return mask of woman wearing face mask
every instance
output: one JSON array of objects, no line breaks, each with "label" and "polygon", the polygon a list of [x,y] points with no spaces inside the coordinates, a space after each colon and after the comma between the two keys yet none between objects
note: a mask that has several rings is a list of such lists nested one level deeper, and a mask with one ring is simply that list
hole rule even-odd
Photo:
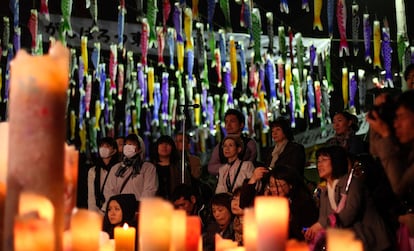
[{"label": "woman wearing face mask", "polygon": [[112,168],[108,176],[107,184],[105,187],[105,194],[112,196],[118,194],[131,193],[135,195],[137,202],[143,197],[154,197],[158,187],[158,180],[155,167],[151,162],[143,161],[143,151],[141,147],[141,141],[136,134],[131,134],[126,137],[123,153],[124,154],[123,161],[116,166]]},{"label": "woman wearing face mask", "polygon": [[99,156],[97,162],[95,166],[89,169],[88,174],[88,209],[95,211],[102,212],[103,208],[102,207],[105,201],[109,198],[104,192],[104,188],[106,184],[109,172],[113,166],[119,163],[119,159],[117,151],[117,145],[115,140],[111,137],[105,137],[100,140],[99,147]]}]

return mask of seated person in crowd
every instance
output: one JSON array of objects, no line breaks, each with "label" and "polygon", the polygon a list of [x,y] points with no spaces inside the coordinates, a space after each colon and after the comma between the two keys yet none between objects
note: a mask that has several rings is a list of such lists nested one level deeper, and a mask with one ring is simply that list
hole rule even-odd
[{"label": "seated person in crowd", "polygon": [[100,140],[99,145],[99,156],[97,162],[95,166],[89,169],[88,174],[88,209],[90,210],[97,211],[102,213],[104,210],[103,205],[106,200],[109,199],[108,195],[104,194],[104,190],[107,180],[107,178],[112,167],[119,163],[119,154],[118,154],[116,141],[110,137],[105,137]]},{"label": "seated person in crowd", "polygon": [[185,184],[181,184],[176,187],[172,195],[171,201],[176,209],[180,209],[185,210],[187,215],[195,215],[199,216],[202,224],[202,229],[204,229],[207,225],[210,215],[208,208],[194,189],[190,186]]},{"label": "seated person in crowd", "polygon": [[184,168],[184,180],[182,180],[183,176],[182,175],[183,170],[180,164],[180,156],[175,144],[171,136],[167,135],[162,135],[164,136],[159,137],[153,146],[151,156],[151,160],[154,164],[157,172],[159,186],[156,195],[163,198],[167,200],[171,200],[172,193],[178,185],[183,183],[191,185],[191,172],[188,168]]},{"label": "seated person in crowd", "polygon": [[155,166],[152,163],[142,160],[141,154],[143,150],[138,137],[136,134],[131,134],[126,137],[125,144],[123,150],[124,157],[122,162],[112,168],[108,176],[107,184],[104,189],[104,193],[109,195],[109,196],[126,193],[135,195],[137,201],[144,197],[151,197],[155,196],[158,186],[158,179]]},{"label": "seated person in crowd", "polygon": [[270,123],[271,132],[272,138],[275,143],[275,146],[270,147],[264,157],[264,161],[265,167],[271,168],[271,169],[277,166],[286,166],[291,168],[295,170],[299,174],[303,177],[306,160],[306,156],[304,146],[300,144],[293,141],[294,140],[293,131],[291,130],[290,123],[287,119],[283,118],[279,118],[274,121]]},{"label": "seated person in crowd", "polygon": [[229,135],[223,139],[222,144],[222,148],[223,154],[227,161],[227,164],[223,164],[219,171],[219,176],[216,189],[216,193],[222,193],[226,192],[233,193],[234,190],[242,185],[245,179],[249,179],[254,171],[254,164],[250,161],[244,161],[238,158],[243,149],[243,143],[239,136],[233,135]]},{"label": "seated person in crowd", "polygon": [[[318,209],[310,191],[304,182],[303,178],[292,168],[284,166],[276,166],[270,171],[262,166],[255,169],[254,173],[247,183],[243,185],[240,196],[240,207],[244,208],[253,206],[255,196],[261,195],[278,196],[286,197],[289,201],[290,214],[289,223],[289,238],[293,238],[299,240],[304,240],[302,229],[311,225],[317,220],[318,214]],[[264,186],[266,189],[260,189],[260,186]],[[266,180],[265,184],[261,180]],[[266,179],[262,178],[267,175]]]},{"label": "seated person in crowd", "polygon": [[186,163],[189,167],[191,171],[191,174],[192,178],[197,180],[200,178],[202,169],[201,165],[201,161],[199,157],[190,153],[189,151],[190,147],[189,141],[189,137],[187,134],[183,137],[183,133],[181,132],[182,133],[177,133],[175,136],[175,144],[177,149],[180,153],[180,159],[181,159],[183,148],[183,140],[184,138],[184,155]]},{"label": "seated person in crowd", "polygon": [[109,234],[110,239],[114,239],[114,231],[115,227],[122,226],[126,223],[130,226],[137,227],[137,217],[136,213],[138,209],[137,201],[136,200],[134,194],[118,194],[120,195],[115,195],[109,198],[103,221],[103,231]]},{"label": "seated person in crowd", "polygon": [[381,251],[386,250],[391,246],[390,238],[384,223],[377,211],[374,205],[373,200],[367,189],[363,185],[359,179],[353,177],[352,173],[348,172],[350,163],[348,154],[344,148],[340,146],[330,146],[319,148],[316,153],[318,173],[320,178],[326,180],[326,190],[321,192],[320,199],[319,219],[305,231],[305,239],[313,243],[318,242],[317,236],[328,227],[350,229],[355,232],[357,238],[363,242],[364,250]]},{"label": "seated person in crowd", "polygon": [[229,239],[234,240],[233,219],[234,217],[231,211],[231,202],[232,196],[228,193],[221,193],[213,196],[211,203],[211,210],[213,217],[213,221],[210,222],[207,228],[203,234],[203,250],[215,250],[215,235],[218,234],[224,239]]},{"label": "seated person in crowd", "polygon": [[[226,134],[229,135],[235,135],[241,137],[243,142],[244,148],[242,152],[240,152],[240,160],[247,160],[251,161],[255,164],[257,153],[256,142],[251,138],[247,137],[242,134],[242,131],[245,125],[245,118],[242,112],[238,110],[234,109],[228,109],[225,114],[224,118]],[[214,147],[208,166],[208,170],[211,175],[217,176],[220,168],[226,163],[226,158],[222,154],[221,148],[223,144],[219,143]]]}]

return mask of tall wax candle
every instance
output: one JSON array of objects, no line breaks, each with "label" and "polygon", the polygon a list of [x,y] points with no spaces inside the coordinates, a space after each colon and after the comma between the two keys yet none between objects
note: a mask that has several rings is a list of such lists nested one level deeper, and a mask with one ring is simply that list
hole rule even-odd
[{"label": "tall wax candle", "polygon": [[115,227],[114,231],[115,247],[115,251],[134,251],[135,249],[135,239],[136,229],[133,227],[129,227],[127,223],[126,222],[123,226]]},{"label": "tall wax candle", "polygon": [[336,251],[347,251],[351,249],[352,245],[352,244],[355,240],[355,236],[353,232],[352,231],[348,229],[344,229],[328,228],[326,232],[327,244],[327,250]]},{"label": "tall wax candle", "polygon": [[140,203],[139,226],[139,250],[152,251],[168,251],[170,247],[171,237],[171,224],[172,220],[173,208],[172,204],[160,198],[143,198]]},{"label": "tall wax candle", "polygon": [[86,209],[80,209],[72,216],[71,223],[71,251],[99,251],[100,243],[100,234],[102,227],[102,215],[94,211],[90,211]]},{"label": "tall wax candle", "polygon": [[264,196],[260,196],[255,198],[255,215],[257,226],[257,251],[285,251],[288,234],[289,208],[288,201],[285,197]]},{"label": "tall wax candle", "polygon": [[200,238],[201,234],[201,221],[199,217],[200,216],[187,216],[186,221],[186,251],[197,251],[199,247]]},{"label": "tall wax candle", "polygon": [[243,241],[246,251],[256,251],[257,249],[257,228],[254,208],[246,208],[245,210],[244,208],[244,213],[243,220],[244,218],[243,229]]},{"label": "tall wax candle", "polygon": [[19,51],[11,63],[9,113],[9,143],[9,149],[6,204],[5,210],[4,237],[3,248],[9,251],[13,251],[13,221],[17,211],[17,199],[22,190],[31,191],[43,195],[50,199],[55,209],[55,216],[53,221],[56,251],[61,251],[63,247],[62,242],[64,215],[63,204],[64,182],[64,147],[66,128],[65,116],[66,102],[66,92],[68,84],[69,68],[69,50],[57,41],[50,49],[48,55],[40,56],[31,56],[23,50]]},{"label": "tall wax candle", "polygon": [[78,152],[74,146],[65,144],[65,148],[64,171],[64,214],[65,220],[64,227],[66,231],[70,228],[70,221],[72,214],[72,212],[76,205],[77,192],[78,170],[78,164],[79,156]]},{"label": "tall wax candle", "polygon": [[[4,232],[3,234],[4,216],[5,204],[6,186],[7,169],[8,147],[8,135],[9,135],[8,131],[9,129],[8,122],[3,122],[1,123],[0,124],[0,156],[0,239],[2,239]],[[0,245],[0,246],[0,251],[4,250],[2,245]]]},{"label": "tall wax candle", "polygon": [[173,251],[186,251],[186,229],[187,227],[186,222],[186,218],[187,216],[185,211],[183,210],[174,210],[172,215],[171,226],[171,240],[173,240],[169,243],[171,244],[170,250]]}]

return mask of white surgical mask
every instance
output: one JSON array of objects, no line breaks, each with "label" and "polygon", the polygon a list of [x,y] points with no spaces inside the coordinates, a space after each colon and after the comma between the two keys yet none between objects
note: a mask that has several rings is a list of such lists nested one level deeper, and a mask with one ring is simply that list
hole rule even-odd
[{"label": "white surgical mask", "polygon": [[123,150],[123,154],[128,158],[130,158],[136,155],[137,154],[136,150],[136,146],[134,145],[124,145]]},{"label": "white surgical mask", "polygon": [[99,150],[99,154],[101,158],[107,158],[111,156],[111,150],[107,147],[100,147]]}]

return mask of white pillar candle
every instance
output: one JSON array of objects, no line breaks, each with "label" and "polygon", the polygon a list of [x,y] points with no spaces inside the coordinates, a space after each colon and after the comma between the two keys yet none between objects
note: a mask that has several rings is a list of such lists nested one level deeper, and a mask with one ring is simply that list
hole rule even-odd
[{"label": "white pillar candle", "polygon": [[143,198],[140,203],[139,226],[139,240],[140,250],[151,251],[169,251],[171,239],[171,223],[173,208],[172,204],[160,198]]},{"label": "white pillar candle", "polygon": [[255,198],[255,215],[257,226],[257,251],[285,251],[288,236],[289,206],[288,201],[285,197],[264,196],[260,196]]},{"label": "white pillar candle", "polygon": [[187,216],[186,219],[186,251],[197,251],[199,247],[200,238],[201,234],[201,221],[199,217],[200,216]]},{"label": "white pillar candle", "polygon": [[257,249],[257,229],[254,208],[246,208],[245,210],[244,208],[244,213],[243,220],[244,218],[243,229],[243,241],[246,251],[256,251]]},{"label": "white pillar candle", "polygon": [[84,209],[77,209],[79,210],[73,214],[71,221],[71,229],[72,251],[99,251],[100,241],[100,232],[102,228],[102,215],[97,212],[91,211]]},{"label": "white pillar candle", "polygon": [[136,229],[133,227],[129,227],[127,223],[123,224],[125,225],[119,227],[115,227],[114,233],[115,245],[115,251],[134,251],[135,249]]},{"label": "white pillar candle", "polygon": [[328,228],[326,233],[327,237],[327,250],[330,251],[346,251],[351,250],[351,243],[355,240],[355,236],[353,232],[351,230],[341,229],[332,228]]},{"label": "white pillar candle", "polygon": [[7,188],[5,215],[4,232],[5,239],[3,245],[5,251],[13,250],[13,222],[16,215],[19,195],[23,191],[30,191],[44,195],[51,201],[55,209],[54,227],[56,251],[61,251],[63,247],[62,243],[64,228],[64,212],[63,208],[64,178],[63,170],[64,146],[66,130],[66,119],[65,115],[69,69],[69,50],[57,41],[50,49],[48,55],[38,56],[32,56],[23,50],[19,51],[11,63],[10,82],[9,117],[9,151],[7,181]]},{"label": "white pillar candle", "polygon": [[172,215],[171,228],[171,243],[170,241],[171,246],[170,250],[173,251],[186,251],[186,212],[183,210],[174,210]]}]

